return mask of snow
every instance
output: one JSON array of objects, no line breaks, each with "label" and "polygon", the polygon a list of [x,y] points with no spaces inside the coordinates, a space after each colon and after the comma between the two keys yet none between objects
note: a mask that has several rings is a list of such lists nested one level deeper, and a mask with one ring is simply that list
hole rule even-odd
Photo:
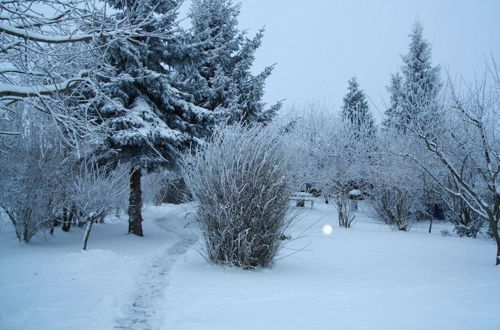
[{"label": "snow", "polygon": [[0,83],[0,97],[9,96],[14,96],[27,97],[37,95],[39,94],[46,95],[55,93],[59,91],[63,91],[71,87],[76,83],[80,81],[84,81],[87,79],[73,78],[74,79],[69,79],[56,84],[43,85],[27,86],[19,86],[15,84],[10,84]]},{"label": "snow", "polygon": [[[191,245],[197,234],[192,204],[147,207],[144,212],[144,228],[146,236],[142,238],[126,235],[127,223],[111,219],[94,227],[87,252],[80,251],[82,230],[73,229],[70,233],[56,232],[55,237],[23,245],[14,240],[9,229],[0,234],[0,329],[114,329],[362,329],[500,329],[500,267],[494,267],[495,244],[488,240],[440,236],[441,229],[450,229],[441,223],[435,223],[433,235],[426,234],[427,224],[415,225],[410,232],[395,232],[373,220],[365,202],[361,202],[356,222],[351,229],[338,229],[334,207],[316,199],[315,209],[297,208],[298,221],[291,233],[293,239],[303,234],[304,238],[291,241],[280,259],[272,269],[249,271],[208,265],[199,253],[201,242]],[[334,229],[329,235],[323,234],[323,228],[330,224]]]},{"label": "snow", "polygon": [[350,191],[349,194],[351,196],[361,196],[362,194],[362,192],[361,191],[357,189],[354,189]]},{"label": "snow", "polygon": [[[126,319],[132,312],[128,305],[134,301],[135,289],[143,279],[143,271],[179,242],[187,222],[192,219],[185,217],[186,206],[168,206],[160,207],[148,207],[144,212],[144,230],[146,236],[142,238],[126,234],[128,224],[124,221],[95,225],[91,234],[88,251],[81,251],[82,229],[74,228],[68,233],[57,231],[55,237],[25,245],[18,243],[8,231],[0,236],[0,293],[0,329],[113,329],[118,320]],[[158,227],[169,228],[168,232]]]},{"label": "snow", "polygon": [[18,28],[11,26],[7,24],[0,23],[0,32],[20,38],[27,39],[35,41],[58,44],[65,43],[85,41],[91,40],[95,36],[92,34],[78,34],[74,33],[69,35],[61,36],[51,36],[38,33],[27,30],[29,29]]},{"label": "snow", "polygon": [[[318,202],[319,206],[311,210],[302,210],[302,219],[296,227],[294,237],[309,226],[304,239],[295,240],[288,248],[302,251],[278,261],[273,269],[250,272],[208,265],[195,249],[191,250],[174,265],[169,286],[166,291],[165,322],[162,329],[403,329],[500,329],[500,268],[494,266],[495,245],[489,241],[440,236],[438,226],[433,235],[425,233],[426,226],[416,227],[414,232],[395,232],[368,219],[366,210],[358,213],[358,222],[350,229],[339,229],[336,225],[330,235],[323,234],[323,226],[337,223],[332,206]],[[293,253],[292,249],[284,253]]]}]

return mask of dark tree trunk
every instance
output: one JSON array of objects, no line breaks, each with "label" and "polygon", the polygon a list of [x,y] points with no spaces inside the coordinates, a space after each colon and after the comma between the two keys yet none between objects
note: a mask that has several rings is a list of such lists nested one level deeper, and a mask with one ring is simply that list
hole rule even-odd
[{"label": "dark tree trunk", "polygon": [[497,232],[493,232],[493,235],[496,242],[497,247],[496,260],[496,264],[497,266],[500,265],[500,236],[498,232],[498,230],[495,231]]},{"label": "dark tree trunk", "polygon": [[429,235],[432,231],[433,219],[431,216],[430,220],[429,229],[428,228]]},{"label": "dark tree trunk", "polygon": [[497,252],[496,265],[500,265],[500,241],[498,238],[497,240]]},{"label": "dark tree trunk", "polygon": [[65,232],[69,232],[71,223],[70,215],[67,210],[65,206],[63,209],[63,220],[61,229]]},{"label": "dark tree trunk", "polygon": [[[29,242],[28,233],[28,227],[26,224],[23,229],[23,239],[24,243],[28,243]],[[497,260],[498,262],[498,259]]]},{"label": "dark tree trunk", "polygon": [[50,230],[50,234],[53,235],[54,233],[55,227],[57,227],[59,223],[58,219],[57,218],[53,220],[52,223]]},{"label": "dark tree trunk", "polygon": [[495,216],[489,218],[490,225],[490,229],[495,240],[497,246],[496,261],[496,265],[500,265],[500,236],[498,228],[498,220],[493,217]]},{"label": "dark tree trunk", "polygon": [[141,176],[141,168],[136,168],[131,170],[130,185],[130,192],[128,213],[129,215],[129,234],[134,234],[138,236],[143,236],[142,223],[142,211],[141,213],[142,205]]}]

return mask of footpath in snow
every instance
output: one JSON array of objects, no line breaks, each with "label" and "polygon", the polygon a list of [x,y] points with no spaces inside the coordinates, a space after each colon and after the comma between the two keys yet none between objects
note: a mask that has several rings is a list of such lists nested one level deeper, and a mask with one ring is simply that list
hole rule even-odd
[{"label": "footpath in snow", "polygon": [[74,228],[68,233],[57,231],[55,236],[26,245],[17,242],[11,233],[0,234],[0,329],[119,329],[157,329],[162,320],[157,311],[163,309],[165,288],[168,283],[168,271],[177,258],[194,242],[195,238],[185,226],[192,220],[191,207],[187,205],[150,207],[144,209],[144,239],[127,234],[127,222],[101,224],[94,226],[89,243],[89,251],[81,251],[82,230]]}]

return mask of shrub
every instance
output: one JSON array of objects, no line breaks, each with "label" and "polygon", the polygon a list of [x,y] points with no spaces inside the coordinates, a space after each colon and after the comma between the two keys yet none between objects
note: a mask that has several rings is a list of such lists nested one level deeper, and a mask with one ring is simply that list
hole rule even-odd
[{"label": "shrub", "polygon": [[410,218],[413,212],[415,205],[418,201],[418,196],[415,196],[414,192],[395,186],[381,186],[383,187],[376,188],[371,195],[372,205],[377,214],[378,218],[386,224],[397,230],[404,231],[408,231],[411,226],[411,222]]},{"label": "shrub", "polygon": [[28,243],[40,232],[51,229],[63,205],[64,193],[64,185],[60,182],[64,182],[67,166],[61,146],[54,131],[54,126],[49,123],[42,127],[42,124],[37,125],[27,122],[21,135],[4,140],[11,145],[8,157],[0,156],[0,185],[2,189],[0,196],[0,207],[12,223],[17,237],[21,242]]},{"label": "shrub", "polygon": [[449,219],[454,225],[454,231],[461,237],[465,237],[476,238],[481,229],[485,223],[485,221],[475,214],[473,210],[464,202],[457,198],[453,198],[454,207],[449,209]]},{"label": "shrub", "polygon": [[184,160],[184,176],[187,186],[198,206],[198,218],[204,235],[206,259],[217,264],[230,265],[250,269],[257,267],[270,267],[283,244],[282,238],[290,223],[288,215],[290,192],[286,170],[286,158],[281,139],[271,128],[244,128],[237,125],[220,129],[214,135],[210,142],[198,149],[196,153],[188,156]]},{"label": "shrub", "polygon": [[113,170],[104,166],[100,167],[93,159],[89,160],[83,160],[80,165],[78,171],[74,172],[69,180],[68,185],[67,208],[71,207],[75,211],[78,222],[86,224],[86,228],[83,243],[83,250],[86,250],[88,241],[93,224],[103,220],[106,215],[119,208],[124,208],[127,192],[128,184],[129,166],[119,165]]}]

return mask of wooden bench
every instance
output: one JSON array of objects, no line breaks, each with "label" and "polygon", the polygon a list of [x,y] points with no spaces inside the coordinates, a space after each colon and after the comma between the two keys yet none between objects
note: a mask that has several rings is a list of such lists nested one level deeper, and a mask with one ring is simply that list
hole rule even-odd
[{"label": "wooden bench", "polygon": [[314,208],[314,200],[312,197],[303,195],[295,195],[290,198],[290,201],[292,201],[296,202],[296,206],[299,207],[305,207],[306,202],[310,203],[311,208]]}]

